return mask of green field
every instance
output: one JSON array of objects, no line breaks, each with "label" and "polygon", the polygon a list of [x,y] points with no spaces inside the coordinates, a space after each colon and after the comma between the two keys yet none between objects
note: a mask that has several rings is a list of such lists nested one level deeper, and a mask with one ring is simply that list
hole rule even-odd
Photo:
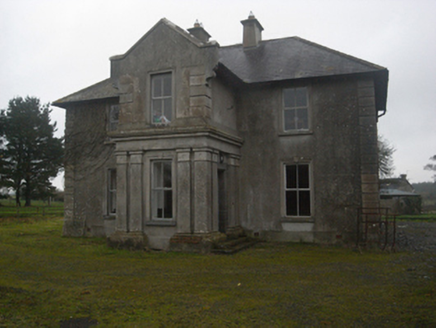
[{"label": "green field", "polygon": [[55,327],[79,320],[97,323],[102,327],[291,327],[314,326],[355,327],[425,327],[436,326],[436,290],[434,254],[418,253],[386,253],[371,251],[358,252],[345,248],[298,244],[259,244],[255,247],[231,256],[114,250],[107,247],[103,238],[61,238],[62,218],[44,218],[39,219],[0,219],[0,327]]},{"label": "green field", "polygon": [[397,220],[408,221],[421,221],[436,222],[436,213],[426,213],[428,214],[410,215],[402,215],[397,217]]},{"label": "green field", "polygon": [[64,206],[63,202],[51,202],[50,207],[47,202],[37,201],[32,201],[32,206],[28,207],[22,206],[18,208],[15,204],[15,200],[0,200],[0,218],[11,218],[9,217],[20,218],[40,217],[49,216],[63,216]]}]

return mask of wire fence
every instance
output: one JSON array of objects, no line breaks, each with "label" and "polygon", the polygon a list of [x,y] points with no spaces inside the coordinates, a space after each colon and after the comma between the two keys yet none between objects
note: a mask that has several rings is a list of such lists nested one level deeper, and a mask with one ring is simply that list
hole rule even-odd
[{"label": "wire fence", "polygon": [[0,202],[0,218],[22,218],[35,217],[58,216],[64,216],[64,210],[63,203],[59,202],[53,202],[55,203],[50,205],[44,204],[39,204],[31,206],[17,206],[9,204],[3,204],[6,202]]}]

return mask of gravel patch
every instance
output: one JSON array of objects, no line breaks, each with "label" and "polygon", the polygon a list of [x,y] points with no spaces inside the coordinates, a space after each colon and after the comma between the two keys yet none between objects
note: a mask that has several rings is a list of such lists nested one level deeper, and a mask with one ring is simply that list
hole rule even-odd
[{"label": "gravel patch", "polygon": [[397,221],[396,247],[399,251],[428,252],[432,252],[436,253],[436,222],[424,222],[402,221]]}]

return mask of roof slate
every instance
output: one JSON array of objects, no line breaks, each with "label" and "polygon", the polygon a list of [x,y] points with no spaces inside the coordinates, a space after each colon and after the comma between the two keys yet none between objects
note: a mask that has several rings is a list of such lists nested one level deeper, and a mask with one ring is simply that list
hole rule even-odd
[{"label": "roof slate", "polygon": [[385,68],[333,50],[297,37],[287,38],[263,41],[256,47],[244,49],[242,45],[237,45],[219,48],[220,56],[219,61],[241,80],[246,83],[254,83],[329,76],[371,72],[385,70]]},{"label": "roof slate", "polygon": [[[263,41],[256,47],[244,49],[242,44],[218,48],[219,54],[219,63],[225,67],[234,75],[246,84],[255,83],[332,76],[385,71],[386,75],[388,70],[382,67],[342,53],[297,37],[279,39]],[[53,106],[66,107],[70,104],[79,102],[100,100],[119,96],[119,91],[114,87],[112,79],[107,79],[53,102]],[[216,41],[205,44],[190,34],[166,19],[162,19],[149,31],[124,55],[112,57],[111,60],[119,60],[125,57],[130,52],[159,25],[162,24],[173,29],[199,46],[215,45]],[[381,105],[379,110],[383,110],[386,100],[387,75],[386,80],[382,82]]]},{"label": "roof slate", "polygon": [[72,94],[57,100],[52,104],[59,107],[64,107],[65,104],[74,103],[91,100],[98,100],[116,97],[120,96],[119,95],[119,90],[115,88],[112,80],[109,78]]}]

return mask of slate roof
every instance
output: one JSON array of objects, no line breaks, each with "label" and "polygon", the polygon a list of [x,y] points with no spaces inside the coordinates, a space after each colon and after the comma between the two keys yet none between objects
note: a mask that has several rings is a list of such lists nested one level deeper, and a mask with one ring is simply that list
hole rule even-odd
[{"label": "slate roof", "polygon": [[401,197],[418,197],[421,195],[413,192],[409,192],[401,190],[395,189],[380,189],[380,195],[382,198]]},{"label": "slate roof", "polygon": [[[376,106],[378,111],[384,112],[386,107],[388,72],[385,68],[342,53],[297,37],[286,38],[263,41],[256,47],[244,49],[241,44],[218,48],[219,54],[219,60],[218,71],[222,67],[233,76],[246,84],[319,77],[325,77],[343,75],[367,73],[375,73]],[[114,87],[110,78],[100,82],[54,102],[53,105],[60,107],[66,107],[70,104],[79,102],[100,100],[119,96],[118,90]],[[124,55],[112,57],[111,60],[122,59],[156,28],[159,24],[163,24],[179,33],[200,47],[216,44],[215,42],[203,43],[199,40],[166,19],[162,19],[149,31]]]},{"label": "slate roof", "polygon": [[76,103],[80,102],[93,100],[94,101],[102,100],[103,99],[114,98],[119,96],[119,91],[115,88],[112,80],[109,78],[107,79],[83,89],[65,97],[55,101],[53,105],[60,107],[64,107],[71,103]]},{"label": "slate roof", "polygon": [[297,37],[287,38],[263,41],[256,47],[244,49],[242,45],[237,45],[219,48],[220,57],[219,60],[222,64],[242,81],[246,83],[255,83],[328,76],[375,72],[376,71],[385,70],[385,68],[330,49]]}]

